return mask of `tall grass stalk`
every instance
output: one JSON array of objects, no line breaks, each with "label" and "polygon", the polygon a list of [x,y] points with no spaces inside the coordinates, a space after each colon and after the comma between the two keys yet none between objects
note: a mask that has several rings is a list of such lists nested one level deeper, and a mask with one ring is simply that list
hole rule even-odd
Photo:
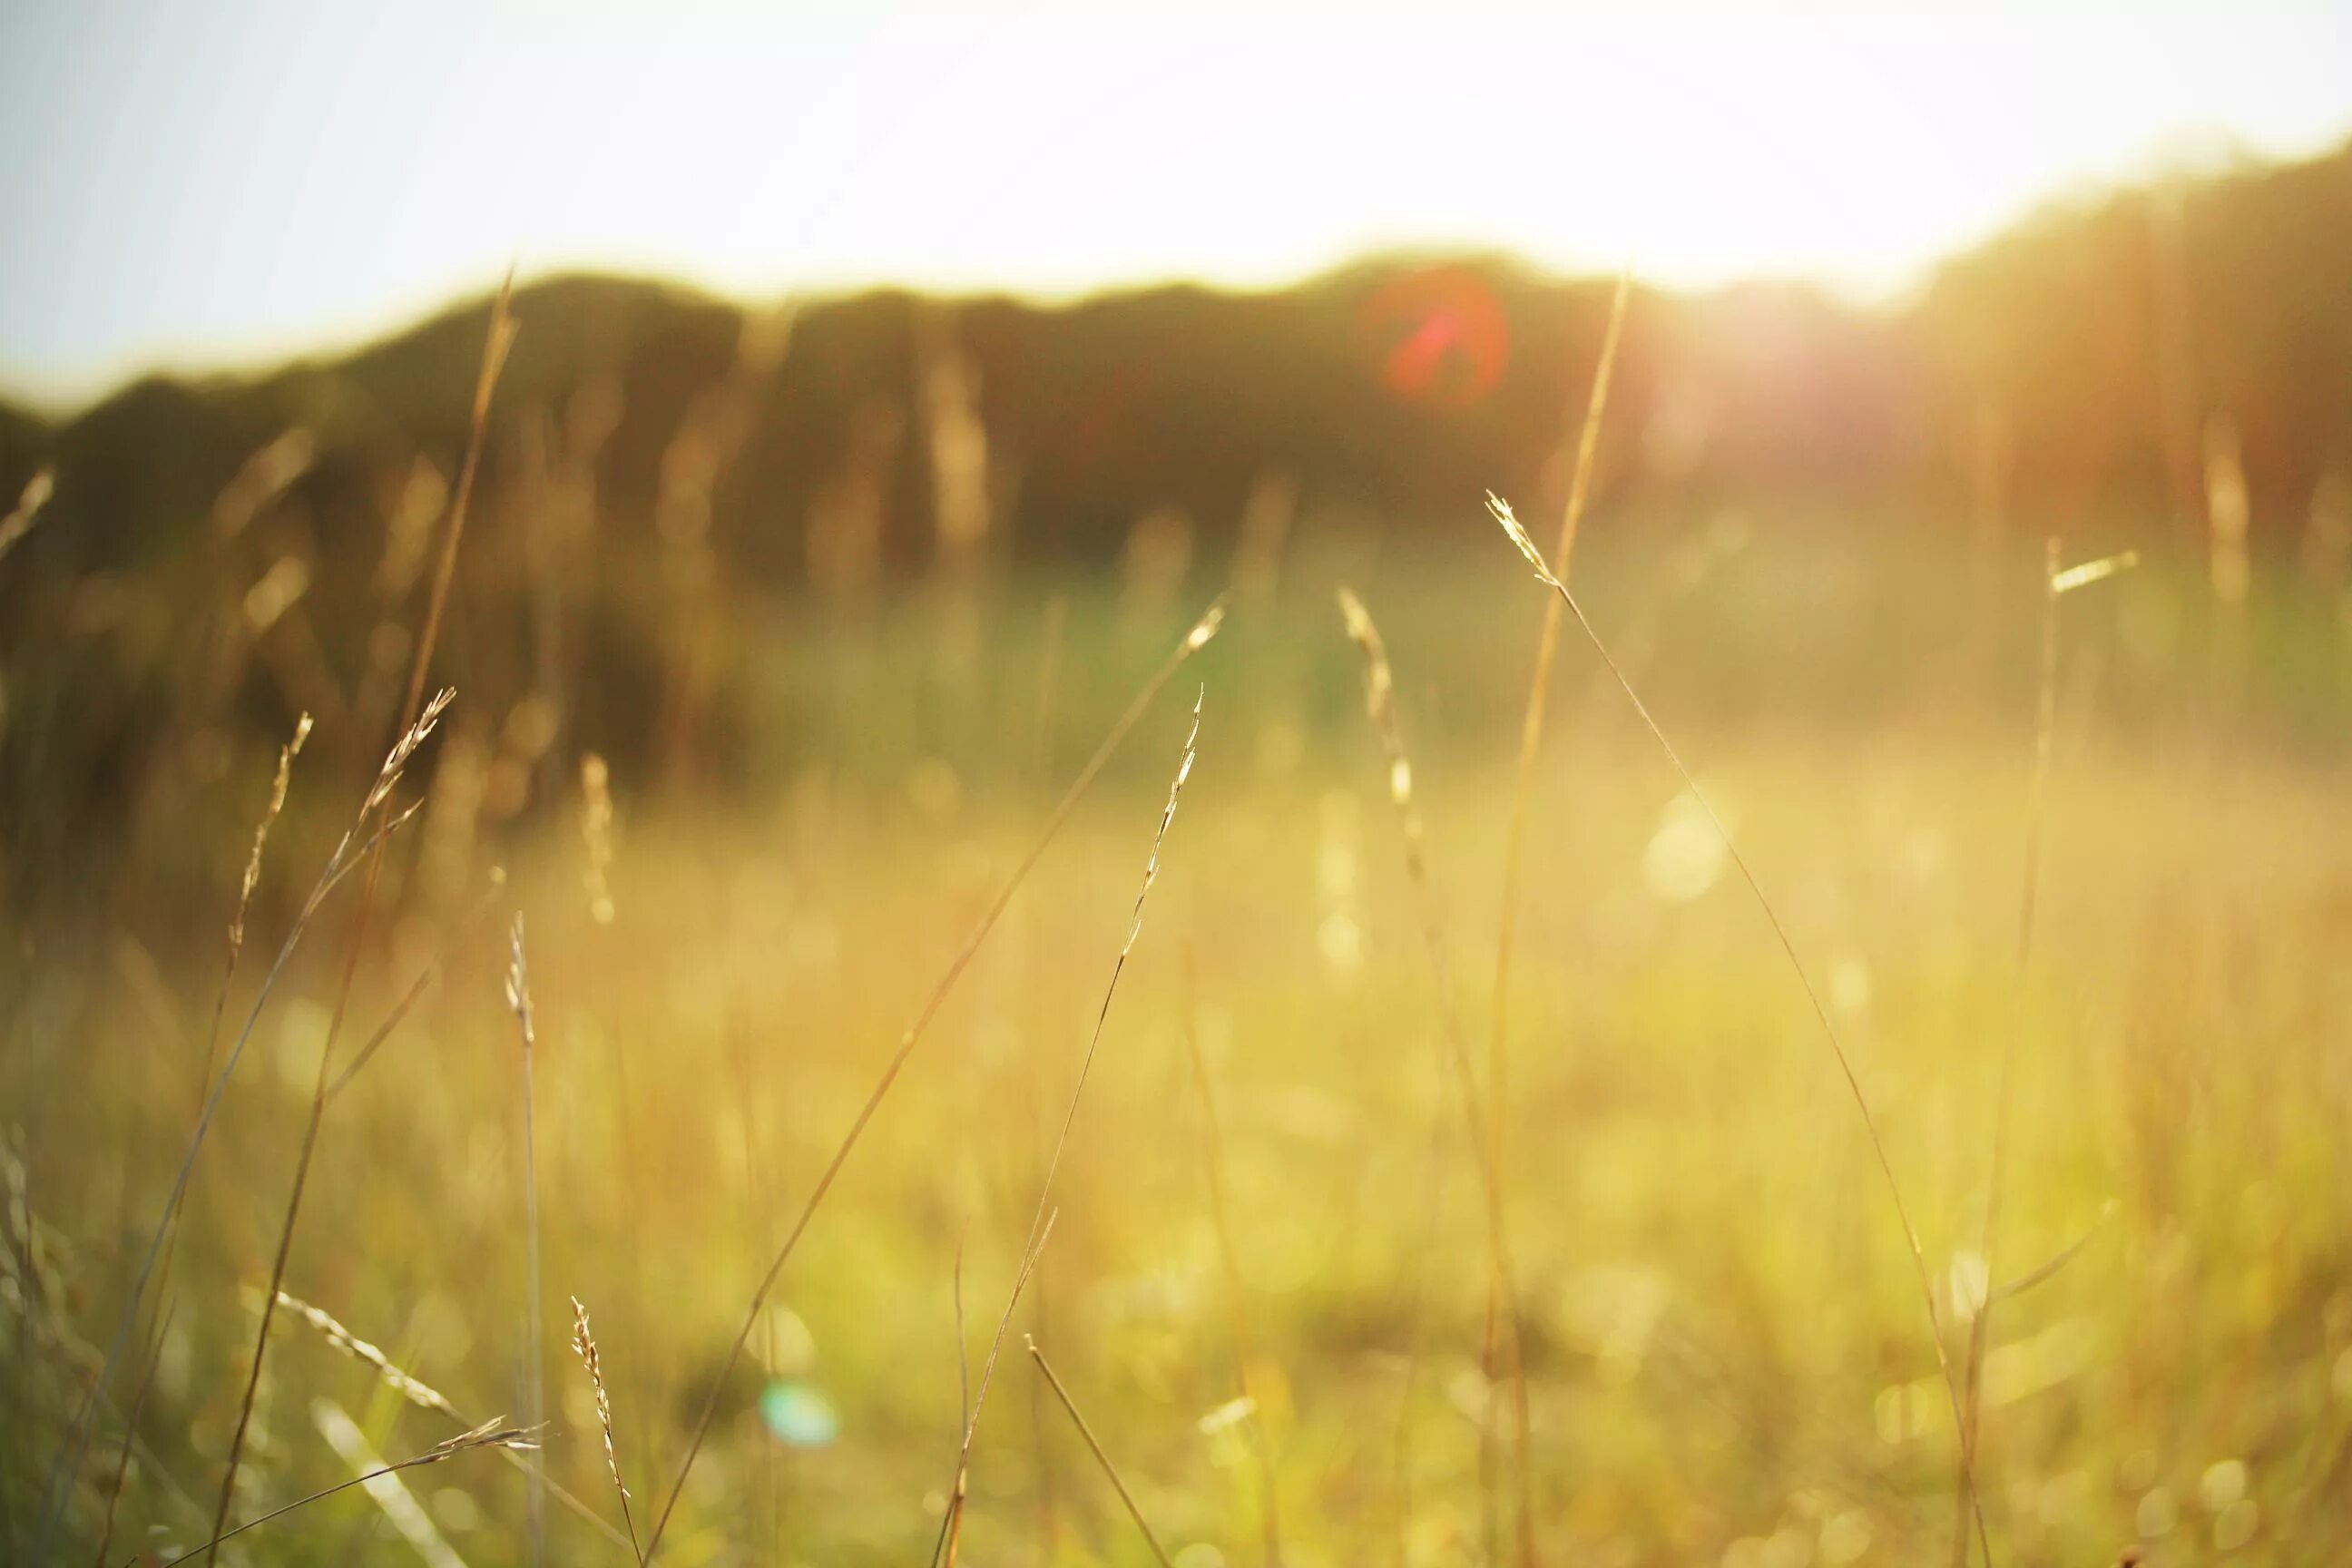
[{"label": "tall grass stalk", "polygon": [[[240,966],[252,897],[258,884],[268,837],[284,806],[290,785],[292,763],[311,733],[311,717],[306,712],[299,717],[292,737],[281,748],[270,792],[257,826],[241,883],[237,903],[226,930],[226,954],[222,977],[210,1016],[201,1071],[195,1082],[194,1114],[199,1123],[204,1118],[229,996]],[[177,1245],[177,1220],[185,1189],[176,1187],[162,1218],[163,1254],[155,1273],[155,1289],[160,1296],[167,1292]],[[37,507],[48,492],[40,483],[44,474],[28,489],[26,505]],[[90,1394],[93,1400],[101,1397],[111,1368],[111,1356]],[[134,1290],[127,1310],[134,1319],[146,1286],[143,1278]],[[110,1494],[102,1537],[110,1536],[114,1497]],[[124,1454],[127,1458],[131,1434],[126,1430]],[[119,1495],[121,1478],[118,1474],[114,1490]]]},{"label": "tall grass stalk", "polygon": [[405,1459],[370,1469],[349,1479],[311,1493],[229,1530],[215,1533],[200,1546],[162,1563],[159,1568],[174,1568],[209,1553],[230,1539],[354,1487],[363,1487],[375,1480],[481,1449],[530,1450],[538,1447],[534,1435],[524,1429],[504,1426],[501,1416]]},{"label": "tall grass stalk", "polygon": [[[1508,1026],[1511,968],[1519,896],[1520,868],[1555,658],[1564,616],[1557,598],[1545,603],[1524,715],[1504,851],[1489,1043],[1488,1080],[1493,1114],[1489,1135],[1496,1165],[1505,1164],[1508,1098]],[[1596,468],[1599,440],[1631,291],[1630,269],[1618,279],[1578,441],[1571,480],[1551,559],[1564,580],[1570,574],[1577,537]],[[1489,1324],[1501,1313],[1508,1331],[1507,1377],[1513,1404],[1520,1559],[1524,1566],[1535,1562],[1532,1466],[1519,1302],[1489,1302]],[[1486,1347],[1487,1375],[1493,1382],[1495,1346]]]},{"label": "tall grass stalk", "polygon": [[571,1299],[574,1323],[572,1348],[589,1377],[594,1398],[608,1471],[619,1500],[633,1557],[642,1563],[643,1552],[638,1542],[628,1492],[620,1469],[611,1400],[604,1374],[602,1354],[593,1332],[587,1310],[576,1296]]},{"label": "tall grass stalk", "polygon": [[[1423,826],[1414,793],[1412,766],[1394,702],[1394,676],[1381,636],[1362,601],[1344,584],[1336,593],[1348,634],[1362,655],[1366,710],[1388,758],[1389,793],[1397,810],[1405,860],[1425,948],[1437,991],[1439,1021],[1446,1061],[1451,1068],[1481,1183],[1486,1234],[1490,1299],[1516,1302],[1517,1290],[1507,1231],[1502,1176],[1469,1043],[1461,1019],[1434,886],[1426,864]],[[1492,1424],[1492,1408],[1482,1413],[1482,1428]],[[1408,1397],[1404,1418],[1409,1422],[1412,1405]]]},{"label": "tall grass stalk", "polygon": [[[1693,774],[1620,668],[1564,581],[1554,572],[1504,500],[1489,493],[1490,512],[1537,574],[1566,607],[1708,820],[1771,929],[1806,996],[1859,1115],[1903,1232],[1921,1294],[1937,1364],[1949,1401],[1957,1436],[1967,1429],[1961,1391],[1946,1348],[1944,1326],[1924,1249],[1871,1106],[1826,1005],[1797,952],[1791,938],[1724,821],[1700,790]],[[1991,1554],[1970,1454],[1963,1442],[1961,1455],[1979,1538],[1990,1565]]]},{"label": "tall grass stalk", "polygon": [[[228,997],[240,966],[253,897],[259,884],[269,837],[285,806],[290,785],[292,766],[313,730],[312,717],[307,711],[299,714],[289,740],[281,747],[268,801],[257,825],[241,880],[237,903],[226,931],[226,949],[221,983],[208,1025],[201,1073],[195,1083],[195,1100],[200,1111],[218,1057],[221,1030]],[[178,1224],[179,1205],[166,1215],[166,1237],[155,1288],[159,1297],[167,1297],[180,1234]]]},{"label": "tall grass stalk", "polygon": [[[494,300],[473,399],[467,448],[455,494],[403,705],[400,740],[394,743],[394,755],[415,743],[449,695],[425,702],[425,683],[437,643],[487,437],[490,403],[517,331],[511,310],[513,275],[510,269]],[[319,1082],[299,1153],[269,1290],[265,1295],[247,1387],[226,1462],[215,1534],[225,1529],[255,1390],[257,1386],[290,1242],[331,1086],[326,1075],[343,1023],[369,926],[383,864],[381,841],[367,859],[367,873],[354,912],[336,997],[320,1051]]]},{"label": "tall grass stalk", "polygon": [[1188,942],[1183,953],[1186,985],[1183,1036],[1202,1105],[1203,1160],[1233,1344],[1236,1395],[1248,1406],[1253,1451],[1259,1473],[1260,1521],[1267,1568],[1278,1568],[1282,1561],[1281,1532],[1272,1435],[1252,1391],[1250,1374],[1253,1349],[1247,1296],[1237,1259],[1227,1182],[1225,1151],[1215,1091],[1200,1039],[1195,952]]},{"label": "tall grass stalk", "polygon": [[[530,982],[522,916],[518,912],[511,925],[506,998],[516,1020],[520,1049],[527,1321],[523,1342],[527,1425],[535,1429],[544,1424],[545,1411],[541,1233],[537,1184],[533,1068],[536,1043],[535,1013]],[[543,1455],[533,1453],[528,1492],[530,1557],[534,1566],[544,1563],[546,1481]]]},{"label": "tall grass stalk", "polygon": [[352,1416],[339,1403],[323,1395],[313,1398],[309,1408],[312,1425],[328,1447],[356,1474],[371,1476],[361,1488],[381,1515],[381,1525],[389,1527],[423,1562],[425,1568],[467,1568],[466,1564],[401,1476],[385,1470],[385,1460]]},{"label": "tall grass stalk", "polygon": [[931,1560],[951,1568],[956,1561],[970,1471],[971,1449],[982,1408],[998,1361],[1006,1330],[1038,1262],[1059,1212],[1052,1209],[1042,1215],[1024,1253],[976,1388],[971,1393],[960,1448],[954,1484]]},{"label": "tall grass stalk", "polygon": [[[1392,1443],[1391,1488],[1398,1568],[1411,1568],[1414,1508],[1412,1427],[1427,1339],[1428,1271],[1425,1266],[1414,1268],[1405,1309],[1406,1341],[1397,1423]],[[1444,1229],[1451,1119],[1445,1103],[1452,1075],[1446,1063],[1433,1056],[1429,1101],[1433,1109],[1430,1121],[1420,1240],[1415,1258],[1423,1259],[1434,1254]],[[1487,1540],[1488,1558],[1492,1562],[1494,1541]]]},{"label": "tall grass stalk", "polygon": [[[334,1029],[332,1024],[321,1043],[315,1080],[291,1185],[280,1226],[269,1281],[264,1293],[247,1379],[228,1449],[213,1526],[215,1538],[226,1533],[237,1473],[261,1378],[278,1296],[282,1289],[297,1221],[329,1099]],[[391,799],[410,760],[432,732],[455,694],[446,689],[425,707],[416,721],[394,745],[362,809],[362,822],[373,812],[389,812]]]},{"label": "tall grass stalk", "polygon": [[[250,1004],[242,1025],[205,1097],[155,1225],[141,1254],[141,1262],[100,1362],[100,1370],[85,1394],[44,1484],[43,1502],[33,1562],[47,1563],[87,1450],[94,1414],[123,1352],[184,1198],[196,1162],[232,1078],[285,969],[331,891],[414,816],[415,807],[379,814],[383,780],[382,774],[352,826],[339,842],[300,908]],[[386,764],[395,782],[398,770]]]},{"label": "tall grass stalk", "polygon": [[436,652],[487,439],[488,419],[494,394],[519,329],[511,310],[514,276],[510,268],[494,299],[472,402],[467,447],[454,495],[402,709],[404,729],[413,721],[422,704],[432,656]]},{"label": "tall grass stalk", "polygon": [[[1982,1410],[1982,1375],[1992,1303],[2000,1293],[1993,1289],[1998,1228],[2005,1181],[2015,1056],[2024,1025],[2026,985],[2031,963],[2053,753],[2060,656],[2062,595],[2136,564],[2137,555],[2126,553],[2062,571],[2059,539],[2046,538],[2041,598],[2037,702],[2010,1016],[1998,1059],[1988,1193],[1979,1252],[1987,1290],[1971,1319],[1965,1366],[1958,1511],[1951,1561],[1954,1568],[1966,1568],[1969,1510],[1975,1505],[1975,1469]],[[2060,1264],[2081,1246],[2079,1242],[2058,1258]]]},{"label": "tall grass stalk", "polygon": [[[473,1422],[443,1394],[393,1362],[386,1354],[318,1306],[281,1290],[277,1297],[278,1305],[317,1331],[334,1350],[371,1369],[380,1383],[414,1406],[437,1414],[468,1431],[484,1424]],[[631,1547],[630,1538],[608,1524],[600,1513],[552,1479],[547,1484],[549,1495],[616,1548]],[[520,1473],[528,1473],[529,1463],[510,1448],[503,1456]]]},{"label": "tall grass stalk", "polygon": [[959,1378],[958,1436],[958,1455],[953,1484],[931,1561],[938,1562],[941,1552],[951,1549],[968,1476],[966,1443],[973,1420],[969,1346],[966,1335],[963,1294],[963,1271],[967,1238],[960,1229],[951,1272],[951,1303]]},{"label": "tall grass stalk", "polygon": [[1172,1562],[1148,1522],[1117,1468],[1033,1339],[1026,1342],[1026,1348],[1037,1368],[1069,1416],[1161,1568],[1172,1568]]},{"label": "tall grass stalk", "polygon": [[[1197,699],[1182,751],[1154,837],[1126,935],[1113,965],[1042,1183],[1035,1209],[1024,1253],[1033,1258],[1048,1218],[1052,1191],[1101,1040],[1124,968],[1140,934],[1147,900],[1159,874],[1167,835],[1195,759],[1205,690]],[[975,1399],[966,1424],[949,1516],[946,1562],[952,1568],[972,1445],[979,1423],[980,1403]],[[1010,1323],[1013,1302],[1009,1300],[990,1351],[987,1365],[992,1369]],[[1014,1283],[1015,1299],[1028,1274],[1025,1265]],[[984,1398],[987,1379],[984,1373],[979,1398]]]},{"label": "tall grass stalk", "polygon": [[[1068,636],[1070,594],[1056,589],[1045,603],[1033,711],[1028,786],[1041,793],[1050,785],[1053,745]],[[1032,1441],[1036,1561],[1040,1568],[1052,1568],[1057,1528],[1057,1487],[1050,1423],[1046,1419],[1045,1389],[1032,1382],[1028,1409]],[[1028,1147],[1044,1150],[1045,1110],[1043,1053],[1034,1049],[1024,1053],[1022,1135]],[[1033,910],[1023,946],[1031,1037],[1042,1040],[1049,1036],[1043,1000],[1049,961],[1036,937]],[[1041,1270],[1031,1289],[1033,1333],[1051,1344],[1054,1301],[1051,1275]]]},{"label": "tall grass stalk", "polygon": [[1051,812],[1038,834],[937,981],[817,1179],[793,1226],[751,1296],[742,1325],[732,1342],[688,1437],[688,1442],[646,1545],[646,1560],[651,1562],[709,1434],[726,1381],[741,1355],[771,1292],[814,1215],[949,994],[976,956],[1022,885],[1128,733],[1184,663],[1214,637],[1224,615],[1223,598],[1213,604],[1140,689]]},{"label": "tall grass stalk", "polygon": [[165,1341],[177,1304],[167,1300],[151,1335],[151,1346],[131,1403],[123,1417],[123,1432],[113,1472],[108,1487],[98,1546],[92,1558],[94,1568],[105,1568],[121,1496],[136,1443],[138,1425],[160,1367]]}]

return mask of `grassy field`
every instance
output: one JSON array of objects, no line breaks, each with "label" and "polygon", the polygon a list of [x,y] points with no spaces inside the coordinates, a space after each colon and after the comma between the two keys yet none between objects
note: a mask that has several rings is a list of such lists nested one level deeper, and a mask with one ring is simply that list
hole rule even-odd
[{"label": "grassy field", "polygon": [[[502,1414],[527,1424],[543,1382],[543,1447],[468,1451],[240,1535],[223,1555],[259,1563],[530,1560],[531,1466],[603,1523],[550,1504],[545,1560],[629,1562],[593,1388],[570,1350],[569,1297],[592,1313],[637,1534],[646,1535],[710,1410],[660,1562],[908,1563],[934,1551],[955,1488],[968,1384],[978,1382],[1011,1290],[1200,691],[1199,752],[1077,1104],[1049,1205],[1057,1213],[1004,1336],[971,1450],[957,1552],[975,1564],[1153,1559],[1070,1417],[1024,1350],[1034,1336],[1166,1552],[1182,1567],[1519,1562],[1729,1568],[1944,1562],[1959,1510],[1959,1444],[1888,1185],[1805,991],[1704,812],[1571,626],[1534,776],[1494,1140],[1521,1327],[1528,1443],[1522,1469],[1506,1370],[1487,1350],[1490,1264],[1479,1152],[1449,1066],[1451,1037],[1493,1096],[1494,980],[1519,712],[1545,597],[1474,507],[1414,549],[1308,552],[1276,586],[1241,595],[1055,837],[909,1058],[756,1316],[740,1362],[729,1355],[770,1262],[927,996],[1045,824],[1058,794],[1183,633],[1199,603],[1189,590],[1007,589],[970,616],[936,595],[856,617],[737,616],[737,789],[625,789],[607,828],[582,792],[580,757],[518,742],[463,693],[394,798],[424,812],[392,838],[332,1068],[339,1073],[414,980],[420,1000],[320,1120],[285,1286],[444,1397],[421,1409],[311,1322],[280,1313],[244,1442],[236,1514],[242,1521]],[[2150,569],[2064,599],[2048,787],[2033,805],[2038,599],[2030,549],[1989,578],[1988,600],[1900,541],[1758,540],[1735,519],[1602,543],[1579,589],[1750,865],[1819,991],[1916,1225],[1944,1347],[1965,1375],[1970,1322],[1990,1293],[1977,1464],[1994,1559],[2004,1563],[2309,1563],[2352,1551],[2352,836],[2345,823],[2347,666],[2341,623],[2265,584],[2240,621],[2214,616],[2195,577]],[[272,758],[247,749],[220,784],[149,818],[126,856],[194,857],[215,869],[216,905],[161,910],[130,894],[85,938],[12,921],[21,994],[0,1071],[11,1130],[0,1535],[34,1541],[86,1387],[104,1355],[188,1140],[220,983],[221,934]],[[168,1278],[127,1339],[74,1486],[58,1489],[59,1561],[181,1552],[209,1529],[364,877],[325,905],[261,1012],[194,1170]],[[298,759],[219,1040],[225,1053],[364,784]],[[1352,580],[1388,635],[1429,886],[1410,878],[1388,768],[1331,593]],[[533,1040],[528,1142],[508,920],[524,915]],[[2013,1045],[2000,1223],[1983,1256],[2004,1047]],[[2018,926],[2038,822],[2036,919],[2021,973]]]}]

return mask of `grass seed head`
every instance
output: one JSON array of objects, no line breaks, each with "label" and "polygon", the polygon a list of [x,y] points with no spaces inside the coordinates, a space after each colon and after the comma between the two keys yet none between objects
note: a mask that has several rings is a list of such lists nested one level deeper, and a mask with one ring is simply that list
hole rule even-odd
[{"label": "grass seed head", "polygon": [[276,1294],[278,1304],[305,1321],[337,1350],[372,1368],[385,1385],[415,1405],[457,1419],[462,1419],[445,1394],[395,1365],[380,1348],[358,1336],[328,1312],[281,1289]]}]

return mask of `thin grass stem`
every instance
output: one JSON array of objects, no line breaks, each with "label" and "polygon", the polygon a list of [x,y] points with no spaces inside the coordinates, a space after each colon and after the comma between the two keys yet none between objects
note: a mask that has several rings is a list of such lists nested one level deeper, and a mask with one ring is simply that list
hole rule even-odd
[{"label": "thin grass stem", "polygon": [[690,1433],[688,1446],[646,1543],[646,1557],[651,1563],[713,1423],[726,1379],[739,1361],[769,1296],[813,1217],[929,1026],[1026,879],[1125,737],[1187,659],[1213,638],[1224,616],[1224,600],[1219,597],[1139,692],[1073,782],[929,993],[814,1185],[792,1227],[752,1294],[742,1325],[735,1337]]},{"label": "thin grass stem", "polygon": [[1110,1458],[1033,1339],[1026,1342],[1028,1352],[1072,1421],[1161,1568],[1172,1568],[1172,1563]]},{"label": "thin grass stem", "polygon": [[[1865,1092],[1822,998],[1795,950],[1794,942],[1727,826],[1702,792],[1691,772],[1619,666],[1567,584],[1554,573],[1504,500],[1489,493],[1489,510],[1544,583],[1559,596],[1709,821],[1775,936],[1806,996],[1859,1115],[1906,1240],[1927,1320],[1936,1362],[1949,1401],[1957,1435],[1966,1430],[1962,1396],[1945,1343],[1945,1331],[1924,1248]],[[1970,1468],[1969,1484],[1979,1536],[1990,1566],[1991,1555],[1971,1460],[1963,1443],[1962,1459]]]}]

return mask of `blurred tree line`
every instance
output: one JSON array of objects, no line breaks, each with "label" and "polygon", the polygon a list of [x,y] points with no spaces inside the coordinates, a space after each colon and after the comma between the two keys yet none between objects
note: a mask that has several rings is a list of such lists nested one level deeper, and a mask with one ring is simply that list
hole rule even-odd
[{"label": "blurred tree line", "polygon": [[[753,310],[654,282],[566,276],[527,285],[513,302],[522,330],[499,385],[445,662],[501,713],[533,694],[611,742],[692,723],[719,675],[709,628],[741,602],[855,609],[898,584],[1001,575],[1025,568],[1159,570],[1209,578],[1278,549],[1293,521],[1406,540],[1437,518],[1476,520],[1489,487],[1538,516],[1556,504],[1613,285],[1549,279],[1498,258],[1368,260],[1274,294],[1165,286],[1057,305],[883,291]],[[1902,305],[1861,310],[1797,286],[1752,284],[1698,298],[1635,290],[1619,367],[1599,504],[1628,517],[1738,504],[1921,515],[2015,538],[2121,516],[2147,547],[2299,559],[2340,574],[2352,507],[2352,146],[2311,162],[2184,179],[2051,208],[1938,272]],[[488,303],[478,300],[358,352],[230,378],[142,380],[66,418],[0,407],[0,511],[37,469],[54,470],[54,499],[0,564],[0,829],[19,868],[25,835],[71,836],[125,821],[160,758],[202,773],[214,748],[307,707],[354,736],[354,767],[382,736],[463,449]]]}]

